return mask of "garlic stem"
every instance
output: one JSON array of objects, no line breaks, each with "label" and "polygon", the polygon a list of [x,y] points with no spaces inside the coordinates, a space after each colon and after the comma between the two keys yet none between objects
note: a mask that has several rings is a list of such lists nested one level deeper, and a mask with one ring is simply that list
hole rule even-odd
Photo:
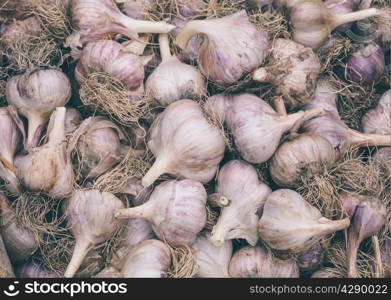
[{"label": "garlic stem", "polygon": [[6,159],[0,155],[0,163],[4,163],[2,164],[11,171],[15,173],[17,172],[17,170],[13,165],[13,164]]},{"label": "garlic stem", "polygon": [[220,222],[221,218],[219,218],[217,223],[213,228],[210,239],[210,242],[217,247],[219,247],[223,245],[225,241],[225,238],[230,228],[227,226],[225,226]]},{"label": "garlic stem", "polygon": [[183,50],[185,50],[189,40],[190,40],[192,36],[200,32],[200,29],[205,27],[206,21],[207,20],[201,20],[203,21],[197,20],[192,20],[191,22],[187,23],[177,36],[176,38],[176,42],[179,47]]},{"label": "garlic stem", "polygon": [[66,137],[65,128],[66,108],[64,107],[59,107],[54,111],[55,115],[54,120],[52,124],[52,128],[50,128],[48,140],[48,144],[55,145],[56,145],[63,142],[64,141]]},{"label": "garlic stem", "polygon": [[221,208],[229,206],[231,204],[231,200],[230,200],[226,197],[223,195],[219,193],[213,193],[215,194],[210,194],[207,199],[208,203],[213,207],[219,207]]},{"label": "garlic stem", "polygon": [[274,107],[277,113],[279,113],[281,115],[286,116],[287,114],[287,113],[286,109],[285,104],[282,97],[277,97],[279,98],[275,98],[273,102],[274,102]]},{"label": "garlic stem", "polygon": [[356,21],[375,16],[379,15],[381,12],[379,9],[375,8],[368,8],[370,9],[365,9],[349,13],[343,14],[337,14],[332,16],[331,28],[333,29],[343,24]]},{"label": "garlic stem", "polygon": [[383,265],[381,257],[381,253],[379,243],[378,237],[375,235],[373,236],[372,237],[372,243],[375,255],[375,259],[376,267],[375,265],[376,273],[376,278],[383,278],[384,276],[384,272]]},{"label": "garlic stem", "polygon": [[356,146],[360,147],[365,146],[391,146],[391,136],[386,135],[374,134],[366,134],[356,131],[352,129],[347,130],[351,134],[349,135],[350,139],[350,142],[352,146]]},{"label": "garlic stem", "polygon": [[145,204],[138,206],[130,208],[122,209],[120,209],[116,211],[114,216],[118,219],[137,218],[149,219],[150,214],[150,210],[148,207],[149,205],[147,201]]},{"label": "garlic stem", "polygon": [[347,228],[350,224],[350,220],[349,218],[345,218],[340,220],[330,220],[326,218],[322,217],[323,218],[319,219],[319,224],[318,224],[313,227],[320,227],[320,229],[324,235],[338,231]]},{"label": "garlic stem", "polygon": [[285,122],[289,123],[293,120],[295,120],[295,122],[293,126],[289,126],[291,134],[292,133],[296,133],[304,122],[316,117],[322,116],[325,112],[323,108],[317,107],[304,111],[300,111],[296,113],[284,116]]},{"label": "garlic stem", "polygon": [[348,275],[347,273],[348,278],[357,278],[358,276],[357,265],[356,267],[357,255],[360,242],[360,241],[356,239],[350,238],[347,242],[347,251],[348,263],[347,261],[348,267]]},{"label": "garlic stem", "polygon": [[168,172],[168,162],[164,160],[160,159],[161,160],[157,159],[149,170],[146,174],[142,179],[142,186],[147,187],[151,185],[163,174]]},{"label": "garlic stem", "polygon": [[131,31],[138,33],[167,33],[171,31],[171,30],[175,28],[175,26],[168,24],[164,22],[156,22],[141,20],[135,20],[131,18],[121,14],[122,15],[116,15],[115,18],[117,19],[119,18],[118,22],[122,24]]},{"label": "garlic stem", "polygon": [[253,80],[260,82],[265,82],[267,83],[272,82],[275,80],[276,76],[269,71],[267,67],[261,67],[263,68],[259,68],[253,72]]},{"label": "garlic stem", "polygon": [[26,144],[25,149],[29,149],[37,147],[43,130],[44,124],[46,123],[46,119],[36,114],[30,114],[27,116],[28,122],[28,131]]},{"label": "garlic stem", "polygon": [[144,52],[147,45],[151,36],[150,33],[138,38],[138,40],[131,41],[125,48],[128,50],[132,53],[136,55],[141,56]]},{"label": "garlic stem", "polygon": [[166,34],[160,34],[159,37],[159,43],[160,53],[162,60],[162,62],[166,62],[167,61],[172,57],[170,49],[168,35]]},{"label": "garlic stem", "polygon": [[75,246],[74,251],[70,262],[65,272],[64,277],[67,278],[72,278],[76,273],[83,261],[92,246],[87,240],[77,240]]}]

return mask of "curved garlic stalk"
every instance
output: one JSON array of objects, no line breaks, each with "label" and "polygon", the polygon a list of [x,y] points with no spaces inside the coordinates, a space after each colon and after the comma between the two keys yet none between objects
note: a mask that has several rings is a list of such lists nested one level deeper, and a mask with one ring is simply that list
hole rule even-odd
[{"label": "curved garlic stalk", "polygon": [[391,136],[391,89],[383,94],[380,99],[377,106],[373,109],[368,111],[364,116],[362,120],[362,125],[364,133],[379,134]]},{"label": "curved garlic stalk", "polygon": [[391,239],[388,239],[384,241],[380,249],[381,253],[381,260],[383,265],[384,273],[384,277],[387,278],[391,278]]},{"label": "curved garlic stalk", "polygon": [[244,75],[262,64],[269,51],[270,46],[266,33],[258,29],[255,25],[250,22],[245,10],[220,18],[190,21],[186,24],[176,38],[177,43],[181,49],[185,49],[191,37],[197,34],[205,38],[200,44],[198,51],[198,61],[201,71],[205,77],[222,85],[228,85],[237,82]]},{"label": "curved garlic stalk", "polygon": [[169,45],[168,34],[159,34],[159,40],[160,52],[162,59],[161,63],[148,78],[146,82],[146,93],[151,96],[161,104],[161,105],[166,106],[175,101],[183,99],[199,99],[206,91],[206,84],[204,79],[200,72],[195,67],[182,63],[175,55],[171,55]]},{"label": "curved garlic stalk", "polygon": [[271,254],[264,248],[260,246],[246,246],[237,251],[233,256],[229,266],[229,273],[231,277],[238,278],[299,278],[299,269],[296,262],[292,260],[280,260],[273,258]]},{"label": "curved garlic stalk", "polygon": [[216,225],[213,228],[210,239],[213,244],[220,246],[227,240],[239,238],[246,239],[249,244],[253,246],[257,243],[258,239],[257,228],[259,218],[257,212],[261,210],[266,200],[267,196],[271,193],[271,189],[265,184],[259,180],[255,168],[246,162],[238,160],[234,160],[225,164],[219,172],[216,188],[216,192],[222,195],[231,201],[229,205],[221,209],[221,212]]},{"label": "curved garlic stalk", "polygon": [[73,277],[79,268],[87,254],[94,246],[109,239],[115,234],[122,224],[122,222],[113,218],[114,211],[124,207],[123,203],[112,194],[95,190],[77,190],[65,204],[65,212],[67,216],[67,221],[70,229],[76,240],[75,246],[71,260],[63,277]]},{"label": "curved garlic stalk", "polygon": [[142,180],[143,186],[148,186],[152,184],[164,173],[168,173],[177,177],[195,180],[205,183],[209,182],[216,173],[218,164],[223,158],[225,147],[224,139],[219,130],[215,127],[209,124],[202,112],[200,105],[194,101],[188,100],[180,100],[171,104],[160,114],[156,118],[151,126],[149,134],[148,147],[154,155],[156,159],[154,163]]},{"label": "curved garlic stalk", "polygon": [[[356,10],[358,5],[360,1],[352,0],[326,0],[324,2],[327,7],[330,11],[331,14],[345,14],[350,13]],[[345,23],[335,28],[336,31],[340,32],[344,32],[348,31],[351,27],[353,23],[349,22],[350,23]]]},{"label": "curved garlic stalk", "polygon": [[28,258],[37,250],[39,245],[35,238],[34,234],[27,229],[19,225],[16,219],[16,214],[10,206],[9,202],[4,195],[0,193],[0,232],[1,234],[10,259],[13,263],[17,262],[22,261]]},{"label": "curved garlic stalk", "polygon": [[291,40],[285,39],[276,39],[271,50],[271,56],[268,65],[255,70],[253,74],[253,80],[260,82],[271,83],[273,86],[274,92],[276,96],[281,96],[289,109],[293,109],[305,103],[309,102],[314,93],[317,78],[320,72],[321,68],[320,62],[318,57],[311,48],[306,47]]},{"label": "curved garlic stalk", "polygon": [[146,240],[135,246],[129,254],[121,271],[122,278],[156,278],[167,277],[171,262],[171,252],[167,245],[158,240]]},{"label": "curved garlic stalk", "polygon": [[50,119],[47,132],[48,142],[40,147],[35,148],[28,154],[19,158],[16,162],[16,167],[18,171],[18,176],[23,184],[29,189],[33,191],[42,191],[48,193],[49,196],[56,199],[61,199],[70,195],[73,189],[74,179],[74,174],[72,168],[70,153],[66,149],[65,121],[66,115],[66,107],[58,107],[53,113]]},{"label": "curved garlic stalk", "polygon": [[338,220],[330,220],[322,216],[318,210],[303,199],[300,194],[292,190],[285,189],[281,189],[274,192],[269,195],[264,206],[263,214],[259,222],[259,236],[264,241],[273,249],[301,255],[305,253],[308,249],[325,236],[336,231],[342,230],[348,227],[350,223],[349,218]]},{"label": "curved garlic stalk", "polygon": [[47,69],[48,70],[40,70],[12,77],[7,83],[6,90],[6,94],[8,103],[16,107],[19,114],[27,118],[28,122],[28,129],[27,140],[25,144],[25,149],[30,149],[37,146],[41,137],[42,132],[46,123],[49,119],[53,111],[58,107],[64,106],[70,98],[71,94],[71,86],[69,80],[65,74],[59,71]]},{"label": "curved garlic stalk", "polygon": [[175,246],[190,245],[194,242],[198,233],[202,230],[206,223],[206,201],[207,195],[203,186],[198,182],[188,179],[179,181],[167,181],[157,186],[146,203],[136,207],[118,210],[115,214],[115,218],[143,218],[150,222],[156,235],[161,239],[163,239]]},{"label": "curved garlic stalk", "polygon": [[205,111],[209,114],[211,118],[216,120],[220,123],[225,123],[232,133],[236,147],[243,159],[251,163],[261,163],[267,161],[275,152],[279,144],[283,134],[293,128],[298,126],[306,120],[319,116],[323,114],[323,110],[318,108],[313,109],[306,111],[300,111],[286,116],[278,114],[263,100],[251,94],[241,94],[233,96],[221,95],[216,95],[209,98],[205,105]]},{"label": "curved garlic stalk", "polygon": [[192,247],[198,267],[197,268],[197,272],[195,276],[201,278],[226,278],[230,277],[228,273],[228,269],[229,265],[232,255],[232,242],[229,240],[225,241],[222,245],[218,246],[213,245],[210,241],[210,234],[206,233],[198,236],[195,242]]}]

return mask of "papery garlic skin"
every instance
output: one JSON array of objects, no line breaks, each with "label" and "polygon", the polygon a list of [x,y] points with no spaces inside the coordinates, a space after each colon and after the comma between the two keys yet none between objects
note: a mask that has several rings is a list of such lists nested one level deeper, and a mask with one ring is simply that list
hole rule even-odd
[{"label": "papery garlic skin", "polygon": [[271,193],[271,189],[265,184],[259,180],[255,168],[246,162],[238,160],[234,160],[225,164],[219,172],[217,181],[216,192],[229,199],[232,202],[226,207],[222,208],[217,223],[213,228],[210,239],[211,242],[217,246],[221,245],[227,240],[235,239],[239,238],[246,239],[249,244],[253,246],[257,243],[258,239],[257,228],[259,218],[257,212],[261,210],[266,200],[267,196]]},{"label": "papery garlic skin", "polygon": [[57,278],[61,277],[56,273],[48,270],[43,266],[37,264],[32,261],[30,261],[16,267],[15,272],[16,277],[19,278]]},{"label": "papery garlic skin", "polygon": [[167,245],[158,240],[146,240],[135,246],[129,254],[121,271],[122,278],[161,278],[168,277],[168,273],[171,261],[171,252]]},{"label": "papery garlic skin", "polygon": [[42,26],[40,22],[37,18],[33,16],[34,17],[29,17],[23,20],[19,20],[12,23],[4,27],[4,30],[1,31],[1,39],[0,43],[5,49],[12,48],[13,43],[17,41],[26,39],[30,37],[38,36],[43,30]]},{"label": "papery garlic skin", "polygon": [[207,195],[205,189],[202,184],[196,181],[186,179],[178,181],[174,180],[165,182],[157,186],[146,203],[136,207],[119,210],[115,213],[115,217],[120,218],[143,218],[150,222],[156,235],[161,239],[166,241],[175,246],[192,245],[196,239],[197,235],[204,227],[206,223],[206,201]]},{"label": "papery garlic skin", "polygon": [[73,133],[78,127],[81,123],[82,121],[82,117],[80,113],[77,109],[69,107],[67,107],[66,110],[65,127],[65,131],[67,135],[69,135]]},{"label": "papery garlic skin", "polygon": [[308,251],[298,258],[297,262],[299,267],[300,271],[306,273],[306,274],[310,273],[314,271],[320,267],[323,261],[324,255],[324,250],[322,244],[318,242],[308,250]]},{"label": "papery garlic skin", "polygon": [[[357,4],[356,2],[358,1],[348,0],[327,0],[323,2],[325,3],[325,4],[329,9],[331,14],[344,14],[352,12],[356,10],[358,2]],[[353,23],[349,22],[341,25],[335,28],[336,31],[340,32],[344,32],[348,31],[351,27]]]},{"label": "papery garlic skin", "polygon": [[339,196],[342,206],[344,212],[347,217],[352,218],[361,200],[359,195],[358,197],[358,195],[345,192],[341,192],[339,195]]},{"label": "papery garlic skin", "polygon": [[73,277],[82,263],[88,252],[97,244],[105,241],[112,237],[122,225],[122,221],[113,218],[114,211],[118,209],[124,208],[123,203],[112,194],[95,190],[76,190],[72,196],[65,204],[65,212],[67,216],[67,223],[72,233],[76,240],[76,243],[72,258],[63,277]]},{"label": "papery garlic skin", "polygon": [[314,175],[318,174],[326,167],[330,167],[336,160],[336,154],[330,142],[323,137],[312,135],[300,135],[300,136],[290,141],[285,142],[278,148],[273,157],[270,166],[270,173],[274,182],[283,187],[300,187],[301,177],[309,178]]},{"label": "papery garlic skin", "polygon": [[66,112],[66,107],[58,107],[52,114],[48,127],[48,142],[45,144],[32,150],[25,156],[20,157],[15,163],[18,170],[18,176],[25,187],[33,191],[41,191],[45,192],[51,197],[55,199],[61,199],[69,196],[73,190],[74,178],[70,154],[66,148],[65,124]]},{"label": "papery garlic skin", "polygon": [[40,70],[12,77],[7,83],[6,90],[6,94],[7,100],[10,105],[14,105],[17,109],[19,114],[27,118],[28,122],[28,134],[25,148],[30,149],[37,146],[41,137],[41,134],[46,123],[49,119],[53,111],[58,107],[64,106],[70,98],[71,94],[71,87],[70,82],[66,75],[58,70],[50,69]]},{"label": "papery garlic skin", "polygon": [[206,183],[210,181],[216,173],[218,164],[223,158],[225,147],[223,136],[216,127],[210,125],[204,116],[199,104],[190,100],[179,100],[169,105],[162,113],[157,116],[152,125],[149,132],[148,147],[154,155],[156,159],[152,167],[142,179],[142,183],[145,187],[150,185],[162,174],[167,173],[180,178],[186,178]]},{"label": "papery garlic skin", "polygon": [[328,234],[347,228],[350,223],[348,218],[341,220],[330,220],[322,216],[318,209],[317,209],[304,200],[301,195],[292,190],[283,189],[272,192],[268,197],[264,206],[263,214],[260,219],[259,223],[258,232],[261,239],[265,242],[273,249],[301,255],[304,253],[317,242]]},{"label": "papery garlic skin", "polygon": [[363,117],[362,122],[363,132],[367,133],[388,135],[391,136],[391,89],[383,94],[380,99],[377,106],[373,109],[368,111]]},{"label": "papery garlic skin", "polygon": [[291,260],[278,260],[276,259],[262,247],[258,246],[246,246],[234,253],[229,266],[229,273],[231,277],[236,278],[299,278],[299,269],[295,261]]},{"label": "papery garlic skin", "polygon": [[283,97],[285,103],[288,108],[292,109],[309,102],[314,93],[317,78],[321,70],[320,60],[310,47],[306,47],[289,39],[276,39],[271,50],[271,56],[267,66],[254,70],[253,77],[254,81],[272,83],[275,95]]},{"label": "papery garlic skin", "polygon": [[140,20],[147,19],[148,15],[152,10],[156,8],[156,0],[117,0],[115,1],[121,5],[120,7],[121,11],[131,18]]},{"label": "papery garlic skin", "polygon": [[220,18],[201,20],[194,20],[187,23],[177,37],[176,40],[181,49],[185,49],[190,38],[196,34],[203,36],[204,40],[202,41],[198,50],[198,61],[200,69],[205,77],[221,85],[228,85],[237,82],[244,75],[262,64],[269,51],[270,46],[266,33],[258,29],[249,20],[246,12],[243,10],[236,13]]},{"label": "papery garlic skin", "polygon": [[213,245],[209,239],[211,234],[207,233],[208,234],[202,234],[198,236],[195,242],[192,246],[192,249],[194,253],[197,264],[197,272],[195,276],[199,278],[226,278],[230,277],[228,273],[228,268],[232,255],[232,241],[228,240],[223,243],[222,245],[218,246]]}]

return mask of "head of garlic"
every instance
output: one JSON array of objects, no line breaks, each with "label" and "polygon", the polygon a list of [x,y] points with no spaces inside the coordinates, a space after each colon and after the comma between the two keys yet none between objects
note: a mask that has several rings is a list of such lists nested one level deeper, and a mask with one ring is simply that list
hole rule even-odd
[{"label": "head of garlic", "polygon": [[73,189],[74,179],[74,174],[72,168],[70,153],[66,149],[65,121],[66,115],[66,107],[58,107],[52,114],[48,127],[47,135],[48,139],[47,143],[39,147],[33,149],[25,156],[20,157],[16,162],[16,167],[18,171],[18,176],[25,187],[33,191],[42,191],[46,193],[51,197],[57,199],[68,197],[71,193]]},{"label": "head of garlic", "polygon": [[204,106],[205,110],[210,117],[220,123],[225,124],[232,133],[235,145],[242,158],[251,163],[261,163],[267,161],[273,154],[276,150],[284,133],[290,130],[292,127],[297,126],[306,120],[323,114],[322,109],[315,109],[307,111],[301,111],[288,115],[283,115],[279,114],[266,102],[252,94],[239,94],[234,96],[222,95],[216,95],[209,98]]},{"label": "head of garlic", "polygon": [[80,113],[77,109],[71,107],[67,107],[66,110],[65,129],[67,135],[70,135],[78,128],[82,121],[82,117]]},{"label": "head of garlic", "polygon": [[259,222],[258,232],[261,239],[265,242],[273,249],[283,252],[293,254],[302,255],[316,243],[328,234],[347,228],[350,223],[349,218],[338,220],[331,220],[322,216],[318,209],[312,206],[302,198],[302,196],[293,190],[285,189],[281,189],[275,191],[269,195],[264,206],[264,210]]},{"label": "head of garlic", "polygon": [[171,252],[167,245],[158,240],[151,239],[141,242],[134,247],[127,257],[121,272],[122,277],[127,278],[158,278],[167,277],[171,262]]},{"label": "head of garlic", "polygon": [[156,235],[161,239],[165,240],[174,246],[189,245],[193,244],[196,239],[197,235],[204,227],[206,223],[206,201],[207,195],[205,189],[202,184],[196,181],[187,179],[179,181],[175,180],[165,182],[157,186],[146,203],[136,207],[118,210],[114,216],[118,218],[143,218],[150,222]]},{"label": "head of garlic", "polygon": [[71,232],[75,238],[76,242],[71,261],[69,263],[64,276],[68,278],[73,277],[79,268],[87,254],[94,246],[111,238],[119,229],[123,222],[113,217],[115,211],[124,207],[123,203],[112,194],[95,190],[76,190],[71,197],[65,202],[65,213],[67,217],[67,222]]},{"label": "head of garlic", "polygon": [[37,146],[40,140],[43,130],[53,111],[58,107],[64,106],[70,98],[71,94],[71,87],[70,82],[66,75],[60,71],[52,69],[46,69],[44,70],[39,70],[12,77],[7,83],[6,90],[6,95],[8,103],[15,106],[19,114],[27,118],[28,122],[28,133],[25,148],[30,149]]},{"label": "head of garlic", "polygon": [[336,154],[331,143],[326,139],[320,136],[304,134],[292,140],[284,142],[275,152],[270,165],[270,173],[273,181],[282,187],[296,187],[300,186],[301,178],[304,177],[310,178],[310,177],[318,174],[323,171],[325,167],[330,167],[336,160]]},{"label": "head of garlic", "polygon": [[206,84],[204,79],[200,72],[195,67],[182,63],[175,55],[171,55],[169,45],[168,34],[160,34],[159,39],[160,53],[163,61],[159,65],[148,78],[145,85],[147,95],[158,101],[161,105],[166,106],[175,101],[183,99],[199,99],[206,93]]},{"label": "head of garlic", "polygon": [[391,89],[387,90],[381,97],[377,105],[374,109],[368,111],[364,116],[362,120],[362,124],[363,132],[367,133],[388,135],[389,137],[391,134]]},{"label": "head of garlic", "polygon": [[292,260],[279,260],[273,257],[271,253],[262,246],[246,246],[234,253],[229,266],[229,276],[236,278],[299,278],[299,269],[297,263]]},{"label": "head of garlic", "polygon": [[225,146],[224,140],[222,135],[218,129],[210,124],[205,117],[200,106],[197,102],[189,100],[180,100],[171,104],[161,113],[155,119],[149,131],[148,146],[156,158],[154,163],[142,180],[143,187],[149,186],[162,174],[167,173],[180,178],[186,178],[199,181],[203,183],[209,182],[214,176],[217,170],[217,166],[222,159],[224,154]]},{"label": "head of garlic", "polygon": [[282,97],[287,107],[291,109],[296,108],[305,103],[309,102],[314,93],[317,78],[320,72],[321,68],[320,62],[318,57],[309,46],[307,47],[288,39],[276,39],[273,43],[270,59],[267,65],[254,71],[253,75],[253,79],[258,82],[268,83],[272,84],[275,95]]},{"label": "head of garlic", "polygon": [[210,242],[210,233],[199,234],[194,244],[191,247],[194,253],[195,259],[197,263],[197,272],[195,276],[199,278],[229,278],[228,269],[229,265],[232,255],[233,250],[232,241],[228,240],[221,245],[217,246]]},{"label": "head of garlic", "polygon": [[185,49],[190,38],[196,35],[203,37],[198,50],[198,61],[200,69],[205,77],[221,85],[228,85],[237,82],[244,75],[262,64],[268,53],[270,47],[267,34],[259,29],[250,22],[246,12],[243,10],[233,14],[220,18],[200,20],[194,20],[187,23],[178,35],[176,40],[181,49]]},{"label": "head of garlic", "polygon": [[0,232],[2,237],[10,259],[13,263],[22,261],[30,257],[38,248],[38,243],[33,233],[27,228],[25,228],[19,224],[17,220],[15,211],[11,208],[11,204],[1,192],[0,194]]},{"label": "head of garlic", "polygon": [[230,200],[230,204],[222,208],[218,220],[211,233],[210,241],[217,246],[221,246],[226,240],[241,238],[246,239],[249,244],[254,246],[258,240],[257,226],[259,218],[257,212],[261,210],[266,200],[267,196],[271,193],[271,189],[259,179],[256,170],[252,165],[240,160],[234,160],[225,164],[219,172],[217,182],[215,189],[216,193],[220,194]]}]

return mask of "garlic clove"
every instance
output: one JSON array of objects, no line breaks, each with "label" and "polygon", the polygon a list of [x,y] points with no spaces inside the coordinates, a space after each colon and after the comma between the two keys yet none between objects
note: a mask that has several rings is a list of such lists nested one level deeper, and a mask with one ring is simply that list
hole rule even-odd
[{"label": "garlic clove", "polygon": [[316,243],[328,234],[347,228],[350,223],[348,218],[340,220],[330,220],[322,216],[319,211],[308,203],[296,191],[285,189],[281,189],[271,193],[268,197],[264,206],[263,214],[259,221],[259,225],[258,230],[260,238],[268,244],[273,249],[283,251],[290,253],[302,255]]},{"label": "garlic clove", "polygon": [[146,203],[136,207],[118,210],[115,214],[115,218],[143,218],[150,222],[156,235],[161,239],[166,241],[175,246],[190,245],[194,243],[197,235],[204,227],[206,223],[206,201],[207,195],[205,189],[201,183],[187,179],[178,181],[167,181],[157,186]]},{"label": "garlic clove", "polygon": [[245,10],[220,18],[190,21],[186,24],[176,38],[177,43],[181,49],[185,49],[191,37],[197,34],[204,37],[198,50],[198,61],[201,71],[205,77],[221,85],[228,85],[237,81],[244,75],[262,64],[270,48],[266,33],[258,29],[249,20]]},{"label": "garlic clove", "polygon": [[169,105],[162,113],[157,116],[152,125],[149,132],[148,147],[154,155],[156,159],[154,163],[142,180],[143,187],[149,186],[154,183],[159,176],[166,173],[182,178],[186,178],[206,183],[210,181],[216,173],[218,164],[222,159],[224,154],[225,146],[224,140],[219,130],[215,127],[209,124],[203,113],[199,104],[194,101],[188,100],[179,100]]},{"label": "garlic clove", "polygon": [[363,117],[362,122],[363,132],[373,134],[381,134],[391,136],[391,90],[387,90],[381,97],[379,101],[377,106],[373,109],[368,111]]},{"label": "garlic clove", "polygon": [[272,255],[264,248],[260,246],[247,246],[240,249],[233,255],[229,267],[229,273],[231,277],[238,278],[299,278],[299,269],[296,262],[292,260],[278,260],[272,257]]},{"label": "garlic clove", "polygon": [[271,193],[271,189],[265,184],[259,180],[255,168],[243,161],[238,160],[234,160],[225,164],[219,172],[216,187],[216,192],[224,196],[231,201],[230,205],[221,209],[221,212],[217,223],[213,228],[210,239],[211,243],[217,246],[221,246],[226,240],[241,238],[246,239],[249,244],[254,246],[258,240],[257,226],[259,219],[257,213],[264,205],[267,196]]},{"label": "garlic clove", "polygon": [[228,269],[229,265],[232,255],[232,242],[229,240],[225,241],[222,245],[216,246],[210,242],[210,233],[206,233],[198,236],[195,242],[192,246],[197,264],[197,270],[196,277],[203,278],[226,278],[230,277],[228,273]]},{"label": "garlic clove", "polygon": [[156,240],[146,240],[135,246],[129,254],[121,271],[122,278],[155,278],[168,277],[168,273],[171,261],[171,252],[167,245],[160,241]]}]

